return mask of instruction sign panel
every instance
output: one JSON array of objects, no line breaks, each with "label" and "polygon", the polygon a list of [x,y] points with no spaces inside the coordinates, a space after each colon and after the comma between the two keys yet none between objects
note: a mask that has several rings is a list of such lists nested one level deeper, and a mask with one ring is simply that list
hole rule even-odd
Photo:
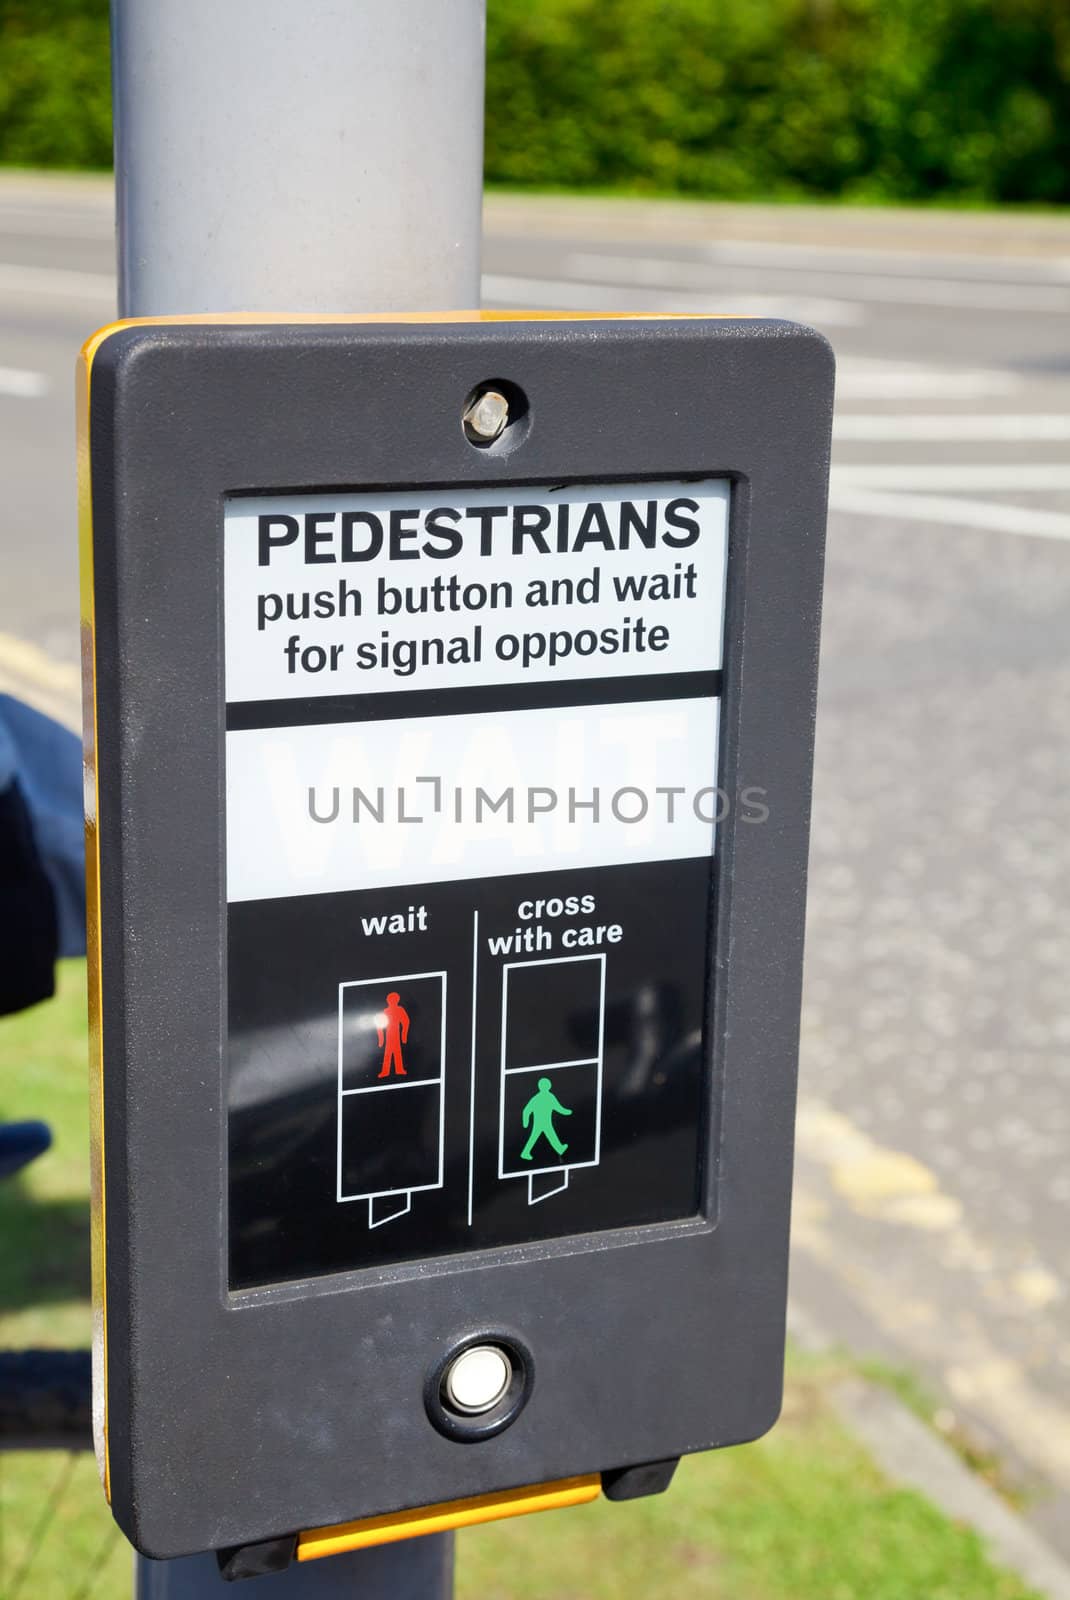
[{"label": "instruction sign panel", "polygon": [[724,481],[229,498],[224,523],[228,918],[230,1278],[236,1288],[443,1253],[685,1217],[697,1211],[711,891],[717,826],[732,805],[761,821],[761,792],[727,796],[718,786],[717,758],[730,490]]}]

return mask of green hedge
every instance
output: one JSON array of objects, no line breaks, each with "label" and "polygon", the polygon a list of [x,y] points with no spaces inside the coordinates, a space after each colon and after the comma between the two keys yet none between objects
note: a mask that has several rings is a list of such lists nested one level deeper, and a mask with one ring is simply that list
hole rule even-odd
[{"label": "green hedge", "polygon": [[0,0],[0,161],[21,166],[100,168],[111,165],[112,149],[107,0]]},{"label": "green hedge", "polygon": [[1070,0],[489,0],[488,177],[515,185],[589,186],[739,197],[807,194],[912,199],[934,196],[1029,201],[1070,200]]},{"label": "green hedge", "polygon": [[[587,188],[734,197],[828,195],[909,200],[933,197],[1050,203],[1070,201],[1070,0],[488,0],[487,179],[519,187]],[[110,159],[106,0],[0,0],[0,160],[27,165],[106,166]]]}]

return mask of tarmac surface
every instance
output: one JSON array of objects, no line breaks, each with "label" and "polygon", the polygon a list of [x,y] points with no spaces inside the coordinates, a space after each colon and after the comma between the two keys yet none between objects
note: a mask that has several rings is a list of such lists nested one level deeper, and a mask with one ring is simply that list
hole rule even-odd
[{"label": "tarmac surface", "polygon": [[[1070,556],[1070,221],[1059,217],[494,198],[488,201],[484,293],[488,305],[572,309],[716,311],[792,317],[820,326],[838,351],[840,375],[821,681],[799,1131],[793,1298],[834,1339],[915,1373],[940,1400],[942,1422],[993,1448],[1029,1494],[1029,1516],[1053,1546],[1070,1555]],[[0,178],[0,686],[75,719],[78,659],[72,371],[81,338],[114,315],[111,199],[105,183]]]}]

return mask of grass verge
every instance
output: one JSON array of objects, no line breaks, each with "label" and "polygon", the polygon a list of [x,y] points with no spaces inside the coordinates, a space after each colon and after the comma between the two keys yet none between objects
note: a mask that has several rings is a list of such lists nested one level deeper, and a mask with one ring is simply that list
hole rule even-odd
[{"label": "grass verge", "polygon": [[[950,1522],[918,1495],[887,1485],[867,1455],[839,1424],[827,1399],[828,1385],[842,1376],[842,1366],[794,1356],[789,1365],[784,1413],[774,1433],[758,1444],[684,1461],[669,1494],[649,1500],[592,1506],[467,1531],[458,1541],[457,1600],[676,1600],[683,1591],[696,1600],[1038,1600],[1018,1579],[991,1566],[976,1535]],[[85,1346],[89,1341],[87,1196],[88,1180],[84,966],[66,963],[56,1001],[0,1023],[0,1112],[9,1119],[44,1118],[53,1126],[54,1148],[20,1179],[0,1185],[0,1346]],[[130,1593],[130,1553],[107,1514],[92,1459],[43,1453],[0,1456],[0,1594],[16,1600],[125,1600]]]}]

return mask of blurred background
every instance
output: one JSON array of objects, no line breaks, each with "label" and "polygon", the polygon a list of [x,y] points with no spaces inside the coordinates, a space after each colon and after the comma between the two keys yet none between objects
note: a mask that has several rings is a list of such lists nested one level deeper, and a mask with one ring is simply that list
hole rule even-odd
[{"label": "blurred background", "polygon": [[[794,317],[820,326],[838,351],[839,379],[819,714],[792,1279],[792,1345],[784,1419],[767,1442],[685,1464],[668,1496],[623,1507],[603,1505],[467,1534],[459,1543],[459,1592],[466,1597],[748,1596],[748,1600],[975,1600],[1070,1596],[1070,671],[1070,14],[1066,0],[489,0],[484,298],[490,306],[708,311]],[[0,690],[79,728],[73,362],[83,337],[115,314],[107,7],[103,0],[0,0]],[[0,1347],[85,1347],[89,1340],[84,967],[61,963],[58,998],[0,1022],[0,1117],[48,1119],[53,1148],[0,1188]],[[65,1600],[129,1594],[129,1553],[108,1519],[88,1455],[0,1454],[0,1595]]]}]

